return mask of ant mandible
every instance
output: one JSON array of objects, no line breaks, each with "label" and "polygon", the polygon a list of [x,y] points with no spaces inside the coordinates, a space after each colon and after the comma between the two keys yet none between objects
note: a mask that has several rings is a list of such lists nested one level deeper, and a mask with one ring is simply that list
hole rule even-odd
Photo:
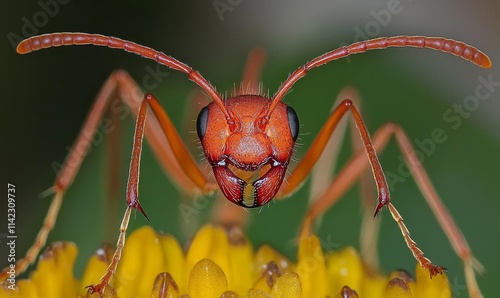
[{"label": "ant mandible", "polygon": [[[338,123],[349,110],[352,114],[365,151],[357,152],[352,159],[331,183],[327,191],[314,202],[308,211],[302,227],[301,236],[308,235],[313,220],[319,216],[341,196],[343,192],[353,184],[367,167],[371,167],[378,191],[378,196],[375,215],[386,205],[397,223],[410,250],[418,262],[433,276],[442,272],[445,268],[433,265],[412,239],[400,215],[391,202],[388,185],[376,153],[382,150],[390,136],[394,135],[407,161],[411,159],[414,151],[408,138],[402,129],[394,124],[386,124],[375,134],[372,141],[362,118],[353,104],[354,98],[346,99],[332,112],[311,146],[283,183],[299,131],[299,123],[296,111],[281,101],[294,84],[312,69],[341,58],[370,50],[392,47],[408,47],[427,48],[453,54],[484,68],[491,68],[491,60],[479,50],[462,42],[438,37],[410,36],[399,36],[362,41],[330,51],[309,61],[291,74],[272,97],[264,96],[255,91],[247,92],[242,91],[225,100],[206,79],[190,67],[174,58],[147,47],[117,38],[94,34],[78,33],[55,33],[31,37],[21,42],[16,49],[18,53],[23,54],[46,48],[67,45],[95,45],[121,49],[153,60],[172,69],[183,72],[213,100],[198,115],[196,128],[206,159],[210,165],[219,189],[230,202],[246,208],[263,206],[276,197],[281,198],[288,196],[302,184],[323,152]],[[89,286],[89,292],[103,293],[118,265],[125,240],[125,236],[132,209],[139,210],[147,217],[139,202],[138,191],[140,160],[144,130],[161,164],[182,189],[207,194],[218,188],[198,166],[184,144],[166,112],[152,94],[146,94],[139,107],[126,192],[127,207],[121,225],[117,246],[113,258],[99,284]],[[470,295],[476,297],[481,295],[474,276],[474,270],[482,271],[481,264],[474,258],[465,239],[439,198],[421,164],[413,161],[408,163],[418,185],[431,207],[457,253],[463,261]],[[73,180],[85,155],[76,149],[87,148],[90,139],[80,134],[66,160],[51,189],[55,194],[42,228],[27,255],[16,263],[16,274],[23,272],[36,258],[55,222],[65,192]],[[135,113],[140,100],[137,96],[137,84],[124,71],[117,71],[111,75],[100,92],[81,131],[94,131],[116,91]],[[153,110],[155,117],[146,123],[147,106]],[[0,280],[6,279],[6,269],[0,273]],[[251,83],[257,79],[249,74]],[[245,172],[255,172],[251,176]]]}]

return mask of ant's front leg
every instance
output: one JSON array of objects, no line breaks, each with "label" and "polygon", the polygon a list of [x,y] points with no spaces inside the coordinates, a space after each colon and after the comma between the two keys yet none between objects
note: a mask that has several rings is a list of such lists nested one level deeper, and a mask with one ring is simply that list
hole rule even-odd
[{"label": "ant's front leg", "polygon": [[[474,276],[474,271],[483,272],[483,268],[473,255],[466,240],[437,193],[420,161],[415,156],[415,152],[407,135],[401,127],[392,122],[381,127],[374,135],[372,144],[375,151],[381,152],[389,141],[390,137],[394,135],[401,151],[421,192],[435,215],[457,254],[463,262],[466,280],[470,297],[482,297],[481,293]],[[354,156],[338,174],[323,194],[313,203],[308,211],[304,220],[301,233],[302,237],[308,235],[313,221],[324,213],[329,208],[357,181],[370,165],[363,150],[359,150]],[[402,217],[390,201],[387,205],[392,217],[397,223],[408,247],[417,261],[433,276],[444,271],[443,267],[433,265],[418,247],[415,241],[410,237],[410,233],[403,221]]]},{"label": "ant's front leg", "polygon": [[148,101],[151,95],[147,94],[140,107],[136,123],[132,153],[127,184],[126,199],[128,205],[120,226],[119,237],[117,242],[116,249],[105,273],[100,279],[100,283],[96,285],[88,286],[90,294],[95,293],[103,294],[118,266],[123,250],[125,243],[126,233],[132,209],[139,210],[147,218],[148,218],[140,204],[138,197],[138,190],[140,163],[144,131]]}]

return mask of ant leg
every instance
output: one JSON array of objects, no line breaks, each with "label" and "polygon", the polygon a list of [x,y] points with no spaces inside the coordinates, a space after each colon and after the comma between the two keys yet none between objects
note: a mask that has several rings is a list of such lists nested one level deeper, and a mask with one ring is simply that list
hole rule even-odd
[{"label": "ant leg", "polygon": [[[374,193],[374,185],[371,171],[368,167],[361,175],[360,180],[359,194],[363,208],[363,213],[360,236],[360,252],[364,262],[369,268],[378,268],[378,261],[377,242],[381,220],[374,221],[372,212],[375,200]],[[359,93],[353,87],[347,87],[342,90],[337,99],[339,104],[341,99],[348,98],[352,100],[354,106],[360,109],[361,105],[361,101]],[[358,135],[355,124],[352,118],[349,118],[350,133],[353,152],[362,151],[363,145]],[[327,189],[334,177],[330,176],[321,192],[317,192],[310,199],[317,200]],[[339,136],[335,142],[340,145],[344,136]],[[333,136],[337,135],[344,120],[339,123],[337,131]],[[322,162],[320,160],[313,169],[313,176],[315,170]],[[327,146],[322,156],[329,150]],[[314,185],[313,180],[311,180],[311,185]]]},{"label": "ant leg", "polygon": [[[279,195],[286,196],[295,190],[307,176],[313,166],[318,164],[317,160],[322,155],[332,155],[331,149],[324,149],[334,136],[333,132],[338,129],[339,123],[345,113],[350,109],[353,114],[357,130],[361,136],[362,144],[355,143],[354,148],[363,146],[370,159],[370,163],[373,171],[379,192],[378,206],[376,212],[389,202],[389,190],[379,162],[365,126],[359,114],[350,100],[345,100],[338,108],[334,110],[309,149],[301,161],[292,171],[288,179],[288,183],[283,185]],[[375,267],[377,264],[376,249],[376,242],[378,231],[378,226],[368,225],[368,220],[372,218],[369,214],[365,214],[365,218],[361,235],[364,251],[370,251],[366,255],[370,265]],[[342,179],[346,179],[345,185],[350,185],[360,176],[362,171],[365,172],[362,182],[362,194],[364,205],[372,206],[370,194],[369,193],[370,182],[367,178],[366,173],[369,168],[365,168],[355,177],[351,177],[344,175],[339,175]],[[357,102],[358,94],[351,90],[346,90],[347,96],[354,98]],[[308,231],[312,222],[306,219],[304,225]],[[320,162],[319,165],[326,165],[329,171],[331,162]],[[313,207],[322,203],[321,196],[318,201],[312,204]],[[313,176],[312,187],[313,191],[317,186],[314,185],[316,179]],[[328,177],[328,172],[325,176],[324,172],[317,175]],[[321,188],[326,190],[326,186]]]},{"label": "ant leg", "polygon": [[[409,248],[419,263],[430,272],[432,276],[442,272],[444,268],[433,265],[430,260],[424,257],[422,252],[411,238],[409,233],[401,218],[394,207],[390,202],[390,196],[387,181],[377,156],[374,145],[363,121],[358,111],[353,105],[351,100],[344,100],[333,112],[328,119],[313,143],[311,147],[297,166],[292,172],[288,181],[288,184],[283,187],[281,194],[285,195],[295,189],[304,179],[309,173],[314,164],[316,163],[326,144],[341,118],[350,110],[355,121],[357,129],[361,138],[376,184],[378,193],[377,205],[375,209],[375,215],[380,211],[382,207],[388,205],[392,216],[397,223]],[[336,189],[336,192],[332,192],[330,187],[323,197],[318,200],[310,209],[305,219],[302,230],[301,237],[308,235],[313,220],[325,211],[331,204],[331,202],[336,200],[354,181],[358,179],[361,173],[365,168],[357,166],[350,166],[351,173],[339,174],[332,184],[341,190]],[[385,143],[389,136],[385,135]],[[335,185],[336,180],[342,181]],[[353,173],[357,168],[357,172]],[[325,205],[328,201],[329,205]]]},{"label": "ant leg", "polygon": [[[377,240],[380,226],[380,221],[373,221],[373,215],[371,210],[374,208],[373,185],[371,174],[369,168],[366,168],[361,175],[360,180],[360,196],[364,209],[360,237],[361,254],[365,263],[371,268],[378,268]],[[311,204],[318,200],[322,194],[326,192],[331,183],[334,178],[334,170],[336,167],[337,156],[344,139],[347,126],[347,119],[342,119],[338,124],[334,134],[332,134],[322,153],[311,172],[311,185],[309,195]],[[333,108],[337,107],[340,103],[342,99],[348,98],[352,100],[355,106],[361,106],[361,102],[359,94],[353,87],[346,87],[341,90],[333,105]],[[351,118],[349,118],[350,131],[353,150],[356,152],[362,149],[363,145],[361,141],[357,136],[358,133]]]},{"label": "ant leg", "polygon": [[141,206],[138,197],[138,189],[140,165],[140,159],[141,155],[148,100],[152,95],[147,94],[141,105],[137,118],[132,152],[129,173],[129,177],[127,183],[126,199],[128,205],[120,226],[120,231],[115,251],[111,260],[111,262],[108,266],[105,273],[100,279],[100,283],[96,285],[88,286],[90,294],[97,292],[102,295],[106,287],[109,283],[118,266],[119,261],[121,257],[125,243],[126,233],[132,209],[139,210],[147,218],[148,218]]},{"label": "ant leg", "polygon": [[[343,167],[331,182],[327,190],[310,207],[302,225],[301,234],[306,236],[310,231],[312,222],[326,210],[338,201],[342,195],[344,193],[349,189],[369,166],[368,161],[363,150],[359,150],[355,154],[353,158]],[[374,148],[379,151],[383,149],[389,140],[389,136],[380,132],[385,131],[385,126],[384,126],[374,134],[373,143]]]},{"label": "ant leg", "polygon": [[137,118],[135,131],[133,148],[130,165],[126,196],[127,206],[120,228],[120,232],[115,251],[112,260],[101,279],[99,284],[90,286],[88,290],[90,294],[97,292],[102,294],[110,282],[112,277],[118,266],[123,250],[125,243],[126,233],[132,209],[138,210],[147,218],[148,218],[140,204],[138,197],[138,186],[139,180],[140,162],[147,111],[147,106],[150,106],[168,140],[176,159],[187,168],[186,173],[192,175],[196,180],[197,176],[190,171],[192,167],[198,167],[193,161],[191,164],[185,159],[191,158],[179,136],[170,120],[170,119],[157,100],[152,94],[146,94],[139,111]]},{"label": "ant leg", "polygon": [[[311,178],[309,195],[310,205],[319,199],[322,194],[325,193],[334,177],[338,153],[343,143],[348,121],[349,121],[351,139],[354,152],[361,150],[363,145],[357,136],[357,131],[351,117],[350,119],[344,118],[339,123],[335,131],[331,136],[322,153],[311,172]],[[364,209],[360,237],[360,250],[363,260],[369,268],[378,268],[377,240],[380,226],[380,220],[374,222],[372,211],[374,207],[373,188],[373,184],[371,174],[368,168],[362,174],[360,181],[360,196]],[[348,98],[352,100],[355,106],[361,106],[360,97],[357,91],[351,87],[346,87],[341,90],[334,103],[332,110],[339,105],[342,99]],[[315,220],[315,224],[320,226],[321,217]]]},{"label": "ant leg", "polygon": [[120,139],[122,132],[122,121],[120,121],[119,115],[108,110],[107,116],[111,123],[113,123],[115,129],[110,132],[106,146],[107,153],[105,159],[107,164],[105,167],[107,170],[105,184],[105,215],[105,224],[104,239],[115,239],[116,235],[115,227],[118,223],[118,214],[113,211],[118,210],[121,194],[121,190],[123,189],[122,180],[122,169],[121,161],[122,151]]},{"label": "ant leg", "polygon": [[139,111],[137,118],[134,139],[133,148],[130,165],[126,196],[127,206],[120,228],[120,232],[115,251],[112,260],[101,279],[99,284],[90,286],[88,290],[90,294],[97,292],[102,295],[105,289],[109,284],[118,266],[123,250],[125,244],[126,232],[130,218],[132,208],[138,210],[148,219],[148,218],[140,204],[138,197],[139,172],[140,168],[140,160],[142,148],[144,131],[146,121],[147,107],[149,105],[157,119],[172,149],[174,155],[178,162],[184,165],[186,174],[191,176],[193,183],[204,182],[195,179],[204,180],[206,176],[197,177],[194,168],[201,173],[187,151],[185,146],[167,114],[155,97],[151,94],[146,94]]},{"label": "ant leg", "polygon": [[[375,208],[374,204],[375,200],[374,195],[374,187],[372,178],[368,167],[362,174],[360,178],[360,195],[363,207],[363,212],[360,235],[360,253],[368,268],[379,268],[378,251],[377,243],[381,223],[381,219],[373,221],[373,214],[372,210]],[[359,146],[357,150],[362,150]]]},{"label": "ant leg", "polygon": [[[404,157],[419,188],[451,243],[453,248],[464,264],[465,275],[470,297],[482,297],[481,293],[475,279],[474,271],[483,272],[483,268],[473,255],[466,240],[437,193],[422,165],[415,156],[415,152],[408,137],[402,128],[395,124],[390,123],[383,126],[374,134],[373,143],[375,150],[380,151],[384,149],[390,137],[394,135],[398,145]],[[303,236],[308,234],[313,221],[336,202],[342,195],[360,176],[370,166],[362,151],[358,151],[334,179],[326,192],[310,208],[303,223],[301,234]],[[422,252],[411,238],[409,232],[396,208],[389,202],[388,207],[392,216],[397,223],[410,250],[419,263],[430,272],[431,276],[441,272],[444,268],[433,266],[429,259],[425,258]]]},{"label": "ant leg", "polygon": [[[143,95],[138,86],[125,71],[116,71],[106,80],[93,105],[79,135],[65,161],[52,186],[43,194],[55,194],[42,226],[33,244],[28,250],[24,258],[20,259],[16,262],[16,275],[21,274],[33,263],[46,242],[48,233],[53,229],[65,192],[71,184],[77,173],[89,147],[93,136],[97,129],[106,109],[111,105],[112,111],[120,114],[119,118],[123,120],[128,114],[128,109],[119,105],[119,102],[112,101],[119,96],[133,113],[137,113],[140,102]],[[174,154],[157,120],[153,117],[146,123],[145,134],[158,160],[173,181],[182,191],[192,194],[205,193],[215,189],[215,185],[206,181],[196,184],[181,167],[178,159]],[[0,282],[8,277],[8,268],[4,268],[0,273]]]},{"label": "ant leg", "polygon": [[296,167],[292,171],[287,181],[288,183],[283,185],[278,193],[279,198],[289,195],[299,187],[308,175],[320,156],[342,117],[350,110],[356,123],[357,130],[360,136],[371,166],[377,186],[378,194],[378,203],[375,214],[385,205],[389,202],[389,191],[387,183],[379,162],[367,129],[362,119],[351,100],[343,100],[341,104],[332,112],[311,146]]},{"label": "ant leg", "polygon": [[448,238],[453,248],[457,254],[464,263],[464,269],[470,297],[483,297],[475,279],[474,270],[480,273],[484,272],[484,268],[480,262],[473,256],[470,248],[464,236],[456,224],[446,207],[443,203],[421,163],[415,156],[415,151],[407,135],[401,127],[395,126],[395,136],[398,144],[418,186],[423,195]]},{"label": "ant leg", "polygon": [[[376,199],[374,196],[375,190],[375,186],[373,182],[372,174],[369,168],[368,168],[361,173],[359,193],[363,208],[363,212],[360,235],[360,252],[364,262],[369,268],[379,268],[377,242],[380,228],[381,220],[374,221],[372,211],[375,207],[374,203]],[[363,147],[363,143],[357,136],[356,124],[355,124],[351,117],[350,130],[353,152],[362,151]],[[357,92],[351,92],[349,95],[343,98],[350,98],[358,109],[361,107],[361,101]],[[330,183],[334,179],[330,179]]]},{"label": "ant leg", "polygon": [[[90,144],[91,139],[112,97],[116,88],[116,81],[110,77],[106,82],[100,92],[71,151],[68,155],[52,187],[47,190],[43,195],[55,194],[44,221],[43,225],[38,234],[33,244],[28,250],[25,257],[16,262],[16,275],[20,274],[26,270],[30,264],[34,262],[40,251],[45,244],[48,234],[53,228],[63,199],[64,193],[72,182],[78,170]],[[0,280],[6,279],[7,275],[7,267],[0,274]]]},{"label": "ant leg", "polygon": [[[348,118],[343,118],[338,124],[335,133],[331,134],[328,141],[311,173],[311,185],[309,193],[309,199],[312,204],[321,194],[325,192],[333,179],[337,160],[338,154],[345,138],[345,134],[347,127]],[[357,104],[358,98],[356,90],[350,87],[347,87],[342,89],[332,105],[332,111],[346,98],[351,98]]]}]

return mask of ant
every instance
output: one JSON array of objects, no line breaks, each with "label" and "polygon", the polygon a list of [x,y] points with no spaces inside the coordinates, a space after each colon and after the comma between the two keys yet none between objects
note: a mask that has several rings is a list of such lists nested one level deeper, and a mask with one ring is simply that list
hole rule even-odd
[{"label": "ant", "polygon": [[[97,34],[75,33],[54,33],[31,37],[21,42],[16,49],[20,55],[46,48],[67,45],[93,45],[121,49],[155,61],[170,68],[184,73],[213,100],[199,112],[196,123],[196,129],[206,160],[211,167],[215,182],[204,173],[190,154],[166,112],[152,94],[146,94],[142,101],[137,95],[138,86],[125,71],[117,71],[111,75],[98,95],[81,131],[95,130],[112,99],[118,94],[137,115],[133,146],[126,191],[127,206],[121,225],[115,253],[99,284],[89,286],[89,292],[102,294],[117,268],[125,241],[125,237],[132,210],[137,209],[147,218],[138,198],[138,190],[140,161],[144,131],[163,167],[181,188],[189,193],[210,194],[218,189],[231,203],[246,208],[260,207],[268,203],[274,198],[285,198],[299,188],[321,156],[339,122],[349,111],[352,115],[364,149],[358,150],[347,164],[331,182],[327,190],[314,201],[307,213],[301,231],[301,237],[307,236],[310,232],[312,222],[329,208],[370,166],[376,184],[378,195],[375,216],[386,205],[400,229],[408,247],[417,261],[433,276],[442,273],[446,268],[435,265],[425,256],[412,238],[399,213],[390,200],[389,188],[376,152],[383,150],[390,137],[394,135],[422,193],[427,200],[455,250],[464,263],[466,277],[470,295],[478,298],[481,294],[474,277],[474,270],[481,271],[483,267],[474,257],[464,237],[441,201],[421,164],[411,157],[415,154],[410,141],[401,127],[392,123],[384,125],[371,138],[362,118],[354,104],[357,100],[355,91],[341,93],[341,103],[332,112],[310,147],[295,167],[286,175],[295,143],[299,134],[299,121],[295,110],[283,102],[283,98],[295,83],[313,69],[335,60],[366,51],[391,47],[408,47],[427,48],[453,54],[484,68],[491,68],[491,60],[479,50],[462,42],[438,37],[410,36],[399,36],[362,41],[330,51],[311,60],[290,74],[272,97],[262,95],[256,87],[263,53],[257,50],[251,54],[244,79],[250,86],[247,91],[242,90],[225,99],[201,74],[174,58],[152,49],[132,42]],[[24,258],[16,263],[16,274],[23,272],[36,258],[54,224],[65,192],[73,181],[84,156],[79,149],[88,147],[90,139],[80,134],[50,190],[55,194],[43,225],[34,243]],[[153,111],[154,117],[146,122],[148,106]],[[0,280],[6,279],[6,269],[0,273]]]}]

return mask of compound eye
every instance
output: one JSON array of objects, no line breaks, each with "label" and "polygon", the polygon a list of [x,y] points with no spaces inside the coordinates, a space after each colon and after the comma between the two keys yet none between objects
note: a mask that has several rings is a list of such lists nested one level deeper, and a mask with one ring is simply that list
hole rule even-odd
[{"label": "compound eye", "polygon": [[205,106],[200,112],[197,118],[196,124],[197,134],[201,141],[205,134],[207,129],[208,117],[208,106]]},{"label": "compound eye", "polygon": [[288,106],[287,107],[287,113],[288,121],[292,137],[294,142],[295,142],[298,137],[299,131],[299,121],[297,115],[295,111],[292,107]]}]

